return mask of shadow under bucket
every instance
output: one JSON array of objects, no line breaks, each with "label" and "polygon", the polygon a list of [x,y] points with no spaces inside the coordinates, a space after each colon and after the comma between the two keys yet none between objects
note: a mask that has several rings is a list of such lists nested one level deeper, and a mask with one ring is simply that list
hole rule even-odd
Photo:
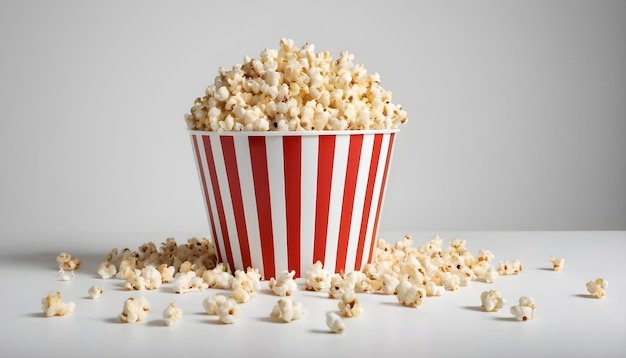
[{"label": "shadow under bucket", "polygon": [[396,129],[384,130],[292,132],[224,132],[190,131],[191,138],[210,227],[220,261],[228,263],[232,270],[257,267],[265,279],[276,277],[283,270],[296,270],[296,277],[302,276],[306,269],[319,260],[329,272],[347,272],[360,269],[373,259],[379,222]]}]

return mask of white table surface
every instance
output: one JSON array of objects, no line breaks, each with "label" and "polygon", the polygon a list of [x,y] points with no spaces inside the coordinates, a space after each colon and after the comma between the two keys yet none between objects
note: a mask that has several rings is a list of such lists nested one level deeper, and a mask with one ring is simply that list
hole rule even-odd
[{"label": "white table surface", "polygon": [[[238,324],[226,325],[204,312],[201,302],[207,296],[226,291],[211,289],[198,293],[174,294],[167,284],[155,291],[126,291],[121,288],[122,280],[103,280],[96,275],[96,267],[113,247],[134,249],[149,240],[159,244],[168,237],[175,237],[180,244],[198,233],[136,233],[28,234],[2,235],[4,248],[0,254],[1,316],[4,328],[0,338],[0,351],[4,357],[32,357],[201,356],[251,357],[256,356],[341,357],[401,354],[405,356],[440,357],[492,357],[571,356],[626,357],[626,279],[623,259],[626,252],[626,232],[439,232],[446,246],[454,236],[466,240],[469,251],[475,256],[480,249],[490,249],[495,255],[494,261],[520,259],[523,265],[523,272],[515,276],[500,276],[494,284],[476,282],[440,297],[429,297],[420,308],[401,307],[395,296],[362,293],[357,296],[365,310],[361,317],[345,319],[346,328],[344,334],[331,334],[325,323],[325,312],[337,310],[337,300],[329,299],[326,292],[308,292],[301,287],[292,299],[300,301],[310,312],[304,319],[282,324],[268,316],[278,298],[267,289],[267,282],[262,282],[262,290],[256,297],[241,306],[242,314]],[[133,324],[118,323],[116,318],[128,296],[148,298],[151,308],[147,320]],[[68,316],[47,318],[42,315],[41,301],[52,289],[61,291],[64,301],[74,301],[77,309]],[[83,265],[72,281],[64,282],[59,279],[55,257],[64,251],[81,258]],[[515,321],[508,310],[522,296],[532,296],[537,304],[535,320],[523,322]],[[484,312],[480,306],[480,292],[496,288],[507,300],[507,305],[499,312]],[[602,299],[591,298],[584,284],[599,277],[608,280],[607,296]],[[183,311],[183,318],[173,326],[164,326],[162,312],[169,302],[175,302]],[[431,239],[435,233],[406,231],[413,235],[414,246],[419,246]],[[564,271],[553,272],[549,258],[553,255],[565,258]],[[96,283],[105,291],[99,300],[88,299],[87,289]],[[381,233],[380,237],[391,243],[401,239],[404,233]]]}]

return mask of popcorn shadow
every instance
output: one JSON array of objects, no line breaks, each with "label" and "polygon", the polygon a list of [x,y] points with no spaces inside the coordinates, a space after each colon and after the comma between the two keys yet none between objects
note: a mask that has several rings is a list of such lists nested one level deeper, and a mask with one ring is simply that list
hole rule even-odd
[{"label": "popcorn shadow", "polygon": [[574,294],[576,295],[572,295],[575,297],[589,299],[595,299],[597,298],[593,295],[589,294]]},{"label": "popcorn shadow", "polygon": [[482,306],[463,306],[462,308],[466,310],[481,312],[486,312]]},{"label": "popcorn shadow", "polygon": [[541,268],[537,268],[537,270],[544,271],[551,271],[555,272],[554,268],[550,267],[551,268],[545,267],[539,267]]},{"label": "popcorn shadow", "polygon": [[147,321],[146,326],[151,327],[168,327],[163,319],[157,319],[155,320]]},{"label": "popcorn shadow", "polygon": [[258,317],[257,320],[262,322],[279,324],[282,323],[288,323],[284,321],[273,317],[269,316],[267,317]]},{"label": "popcorn shadow", "polygon": [[494,320],[506,322],[522,322],[513,317],[495,317]]},{"label": "popcorn shadow", "polygon": [[123,322],[120,322],[117,317],[109,317],[102,320],[107,323],[119,324],[123,324]]},{"label": "popcorn shadow", "polygon": [[328,334],[332,335],[339,334],[330,330],[314,329],[310,329],[309,331],[310,333],[321,334]]},{"label": "popcorn shadow", "polygon": [[36,318],[48,318],[42,313],[44,312],[32,312],[30,313],[24,314],[23,317]]}]

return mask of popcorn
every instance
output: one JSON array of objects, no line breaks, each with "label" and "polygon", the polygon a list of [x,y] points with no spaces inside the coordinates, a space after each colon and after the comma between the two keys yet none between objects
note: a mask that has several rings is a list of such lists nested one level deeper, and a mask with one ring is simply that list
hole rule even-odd
[{"label": "popcorn", "polygon": [[173,303],[171,303],[164,309],[163,314],[164,321],[167,326],[170,326],[176,323],[182,316],[182,310]]},{"label": "popcorn", "polygon": [[233,276],[228,265],[224,263],[218,263],[216,267],[210,270],[206,270],[202,275],[202,279],[206,282],[207,286],[211,288],[216,288],[227,289],[232,287]]},{"label": "popcorn", "polygon": [[64,270],[71,271],[78,270],[82,263],[81,259],[74,257],[67,253],[63,252],[57,256],[56,261],[58,263],[60,272],[63,273]]},{"label": "popcorn", "polygon": [[608,286],[608,281],[601,278],[595,279],[597,280],[587,282],[586,285],[588,292],[592,295],[599,299],[604,297],[606,294],[606,289]]},{"label": "popcorn", "polygon": [[219,319],[222,323],[229,324],[236,323],[240,315],[240,310],[238,305],[236,301],[232,298],[228,298],[220,303],[218,307],[218,315]]},{"label": "popcorn", "polygon": [[203,291],[208,288],[208,284],[201,278],[203,277],[198,277],[194,271],[189,271],[185,273],[180,272],[176,275],[174,280],[172,284],[172,288],[175,293],[183,294],[190,292],[199,292]]},{"label": "popcorn", "polygon": [[276,279],[274,277],[270,278],[268,285],[270,290],[272,290],[276,295],[281,296],[289,296],[296,292],[297,288],[297,285],[294,278],[296,272],[295,270],[289,271],[285,270],[280,273]]},{"label": "popcorn", "polygon": [[162,284],[162,278],[160,272],[153,266],[148,266],[140,270],[138,269],[133,270],[132,274],[129,274],[126,278],[126,282],[123,289],[130,290],[143,290],[141,289],[151,290],[158,289]]},{"label": "popcorn", "polygon": [[491,312],[496,312],[505,305],[506,301],[504,298],[502,298],[499,292],[495,290],[491,290],[487,291],[483,291],[480,296],[481,300],[481,305],[486,311]]},{"label": "popcorn", "polygon": [[417,285],[411,283],[406,276],[401,279],[399,284],[396,289],[398,301],[403,305],[411,307],[418,307],[422,305],[426,294],[425,289]]},{"label": "popcorn", "polygon": [[536,306],[533,299],[530,297],[526,297],[524,296],[519,298],[519,304],[511,307],[510,311],[518,321],[526,321],[534,318],[535,310]]},{"label": "popcorn", "polygon": [[90,287],[88,291],[88,294],[91,299],[95,299],[100,298],[103,292],[103,290],[96,285],[94,285]]},{"label": "popcorn", "polygon": [[117,269],[115,265],[110,263],[109,261],[105,261],[98,265],[97,269],[97,273],[101,278],[105,279],[109,279],[115,276],[117,272]]},{"label": "popcorn", "polygon": [[58,316],[63,316],[70,313],[74,311],[75,305],[73,301],[66,302],[62,302],[61,292],[57,291],[55,292],[51,292],[41,301],[43,312],[45,317]]},{"label": "popcorn", "polygon": [[133,297],[129,297],[124,303],[123,310],[118,316],[118,321],[124,323],[135,323],[146,319],[148,312],[150,309],[147,299],[143,297],[136,299]]},{"label": "popcorn", "polygon": [[219,306],[223,304],[228,298],[227,296],[223,295],[216,294],[208,297],[202,301],[205,312],[210,315],[218,315],[219,311]]},{"label": "popcorn", "polygon": [[299,49],[294,47],[292,39],[280,39],[280,49],[265,49],[258,59],[245,56],[243,65],[234,65],[231,70],[220,68],[213,84],[208,86],[203,97],[196,98],[189,112],[183,116],[189,129],[211,131],[263,131],[358,130],[395,128],[408,120],[402,106],[391,103],[391,93],[380,86],[380,75],[368,74],[364,66],[353,64],[354,55],[346,51],[342,52],[335,61],[327,51],[316,53],[312,44],[305,44]]},{"label": "popcorn", "polygon": [[307,315],[307,311],[300,302],[294,301],[287,297],[278,300],[270,313],[271,317],[279,318],[285,322],[290,322],[301,318]]},{"label": "popcorn", "polygon": [[330,288],[331,273],[323,268],[322,262],[318,260],[305,271],[305,289],[311,291],[318,291]]},{"label": "popcorn", "polygon": [[522,270],[522,266],[520,261],[517,259],[509,263],[508,261],[501,261],[499,264],[498,270],[499,275],[515,275],[519,274]]},{"label": "popcorn", "polygon": [[349,290],[342,295],[341,299],[338,304],[338,307],[341,314],[346,317],[358,317],[363,313],[363,309],[358,300],[355,296],[355,291]]},{"label": "popcorn", "polygon": [[554,271],[561,271],[563,267],[564,263],[564,258],[557,259],[555,256],[551,256],[550,259],[552,263]]},{"label": "popcorn", "polygon": [[327,312],[326,315],[326,323],[330,330],[334,333],[343,333],[345,326],[345,325],[341,317],[341,316],[334,312]]}]

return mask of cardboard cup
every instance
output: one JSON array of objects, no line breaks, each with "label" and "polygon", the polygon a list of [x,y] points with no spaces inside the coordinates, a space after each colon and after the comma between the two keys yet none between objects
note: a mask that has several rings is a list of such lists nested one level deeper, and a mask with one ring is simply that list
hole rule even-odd
[{"label": "cardboard cup", "polygon": [[304,276],[305,270],[319,259],[329,272],[347,272],[360,269],[373,259],[385,188],[391,160],[394,139],[398,129],[385,130],[288,132],[223,132],[189,131],[195,156],[210,228],[220,261],[228,263],[232,270],[257,267],[265,280],[276,276],[284,270],[296,270],[296,277]]}]

